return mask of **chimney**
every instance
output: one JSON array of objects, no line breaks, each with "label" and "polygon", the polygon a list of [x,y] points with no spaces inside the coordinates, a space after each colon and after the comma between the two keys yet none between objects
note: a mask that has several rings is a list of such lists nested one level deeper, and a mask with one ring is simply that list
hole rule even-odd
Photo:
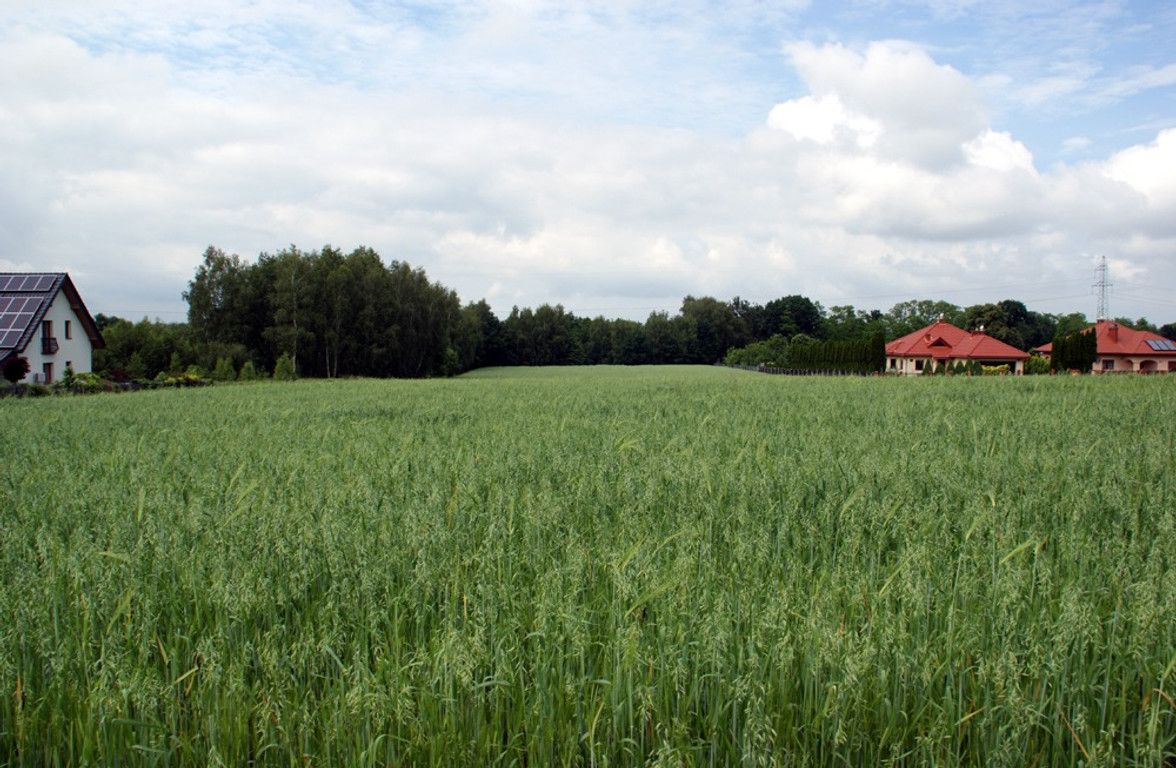
[{"label": "chimney", "polygon": [[1107,324],[1107,334],[1110,339],[1114,341],[1118,341],[1118,323],[1112,321]]}]

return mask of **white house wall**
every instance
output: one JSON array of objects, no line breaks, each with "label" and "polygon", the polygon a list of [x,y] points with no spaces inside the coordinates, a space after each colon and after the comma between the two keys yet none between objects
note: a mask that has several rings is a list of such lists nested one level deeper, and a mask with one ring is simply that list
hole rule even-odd
[{"label": "white house wall", "polygon": [[[58,291],[43,319],[52,322],[53,336],[57,339],[59,347],[56,353],[49,355],[42,355],[41,325],[35,329],[31,340],[22,355],[29,361],[30,371],[23,381],[28,382],[39,380],[45,363],[53,362],[53,381],[61,380],[68,362],[75,373],[90,372],[92,368],[92,346],[84,327],[75,313],[63,291]],[[68,319],[71,325],[71,339],[65,338],[65,323]]]}]

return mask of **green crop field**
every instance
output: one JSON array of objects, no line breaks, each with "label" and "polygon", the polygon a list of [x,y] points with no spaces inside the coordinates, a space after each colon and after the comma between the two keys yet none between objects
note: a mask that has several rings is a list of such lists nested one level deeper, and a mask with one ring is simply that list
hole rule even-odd
[{"label": "green crop field", "polygon": [[1079,377],[872,379],[786,378],[718,368],[488,370],[449,381],[320,381],[0,402],[0,765],[434,765],[1173,765],[1176,754],[1176,377]]}]

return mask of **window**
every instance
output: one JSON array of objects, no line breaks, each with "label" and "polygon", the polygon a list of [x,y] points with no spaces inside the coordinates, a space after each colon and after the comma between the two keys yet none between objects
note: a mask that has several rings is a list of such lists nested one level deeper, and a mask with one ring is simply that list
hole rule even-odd
[{"label": "window", "polygon": [[43,364],[43,380],[46,385],[53,382],[53,363],[48,362]]},{"label": "window", "polygon": [[71,326],[72,324],[70,320],[64,320],[64,336],[67,340],[72,338],[72,330]]},{"label": "window", "polygon": [[889,368],[891,369],[895,369],[897,361],[896,358],[890,358],[889,361]]},{"label": "window", "polygon": [[1110,371],[1114,370],[1114,359],[1102,359],[1102,370],[1106,371]]},{"label": "window", "polygon": [[52,321],[47,320],[42,322],[42,338],[49,338],[53,336],[52,327]]},{"label": "window", "polygon": [[917,359],[915,362],[915,370],[921,372],[924,367],[924,361],[921,359]]}]

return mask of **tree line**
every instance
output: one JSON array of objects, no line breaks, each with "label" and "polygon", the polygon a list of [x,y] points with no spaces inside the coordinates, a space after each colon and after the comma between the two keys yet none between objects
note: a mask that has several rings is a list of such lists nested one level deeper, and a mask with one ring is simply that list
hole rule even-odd
[{"label": "tree line", "polygon": [[[396,260],[385,262],[376,251],[362,246],[346,254],[328,245],[308,252],[292,245],[276,253],[262,253],[252,263],[210,245],[182,296],[189,306],[187,323],[133,322],[117,317],[95,316],[108,346],[95,352],[94,369],[113,379],[149,378],[194,367],[204,371],[239,371],[247,362],[252,370],[269,371],[286,355],[298,375],[316,377],[357,376],[396,377],[446,376],[490,365],[639,364],[741,362],[745,364],[781,363],[791,349],[793,360],[804,367],[833,363],[846,369],[872,369],[885,341],[916,330],[941,317],[961,327],[976,328],[1023,350],[1075,332],[1089,323],[1082,313],[1056,315],[1034,312],[1015,300],[961,307],[941,300],[902,301],[886,312],[843,306],[828,307],[796,294],[757,304],[741,299],[686,296],[677,313],[652,312],[645,321],[576,316],[558,304],[514,309],[499,319],[484,300],[462,304],[456,292],[428,278],[424,270]],[[1129,326],[1154,328],[1148,321],[1120,319]],[[1162,328],[1176,338],[1176,325]]]}]

